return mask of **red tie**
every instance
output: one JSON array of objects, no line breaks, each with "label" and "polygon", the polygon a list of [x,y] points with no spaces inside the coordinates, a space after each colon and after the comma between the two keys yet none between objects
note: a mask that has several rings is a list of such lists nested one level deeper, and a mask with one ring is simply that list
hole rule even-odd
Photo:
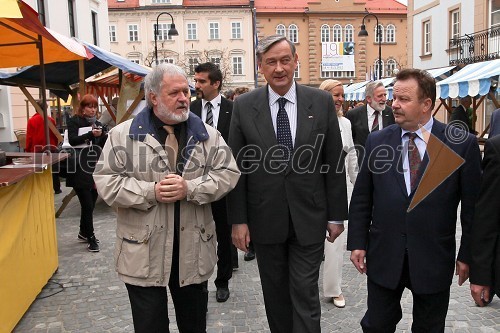
[{"label": "red tie", "polygon": [[379,111],[375,110],[373,114],[374,114],[374,120],[372,124],[371,132],[373,132],[379,130]]},{"label": "red tie", "polygon": [[419,177],[418,172],[420,167],[421,161],[419,150],[414,141],[418,134],[414,133],[407,133],[409,138],[408,145],[408,153],[410,173],[410,182],[411,192],[413,192],[417,185],[419,181]]}]

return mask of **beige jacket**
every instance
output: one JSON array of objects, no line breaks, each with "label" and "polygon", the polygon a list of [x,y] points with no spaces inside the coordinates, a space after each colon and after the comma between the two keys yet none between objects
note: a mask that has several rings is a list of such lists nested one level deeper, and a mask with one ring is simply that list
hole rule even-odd
[{"label": "beige jacket", "polygon": [[[135,118],[117,126],[110,132],[94,174],[95,181],[99,194],[107,204],[115,208],[117,215],[117,227],[115,251],[115,265],[120,279],[126,283],[141,286],[166,286],[169,280],[173,244],[174,216],[174,204],[158,203],[155,199],[155,182],[159,182],[169,170],[167,152],[154,137],[154,128],[151,122],[150,109],[146,108]],[[217,260],[215,226],[212,215],[210,203],[223,197],[236,185],[240,174],[230,150],[219,133],[214,128],[207,126],[191,112],[187,124],[188,141],[187,146],[189,153],[182,177],[187,181],[188,190],[186,199],[182,200],[180,207],[180,256],[179,279],[181,287],[206,281],[212,274]]]}]

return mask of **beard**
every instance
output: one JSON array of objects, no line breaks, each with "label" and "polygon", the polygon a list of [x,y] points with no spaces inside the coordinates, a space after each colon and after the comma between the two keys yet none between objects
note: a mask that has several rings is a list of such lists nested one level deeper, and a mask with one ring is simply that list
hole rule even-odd
[{"label": "beard", "polygon": [[170,123],[172,122],[176,123],[180,123],[186,121],[189,117],[189,109],[187,105],[185,109],[179,114],[174,111],[172,111],[168,110],[167,106],[160,100],[157,106],[157,110],[158,116],[162,121]]},{"label": "beard", "polygon": [[381,112],[385,109],[386,104],[384,103],[385,104],[380,104],[374,101],[373,100],[371,104],[370,102],[370,106],[375,110]]}]

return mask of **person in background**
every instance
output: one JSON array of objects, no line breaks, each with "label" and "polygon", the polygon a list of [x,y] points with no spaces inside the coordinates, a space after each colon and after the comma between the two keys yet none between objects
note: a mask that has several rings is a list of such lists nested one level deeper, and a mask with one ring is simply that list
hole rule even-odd
[{"label": "person in background", "polygon": [[449,119],[449,123],[456,123],[456,125],[466,129],[470,133],[474,134],[475,132],[473,128],[471,116],[472,112],[470,108],[472,104],[472,99],[469,95],[464,97],[460,98],[460,104],[454,108]]},{"label": "person in background", "polygon": [[[470,258],[470,237],[481,172],[479,146],[474,136],[456,127],[448,127],[432,117],[436,96],[436,81],[426,70],[404,69],[397,73],[393,90],[393,110],[396,124],[369,135],[366,144],[366,154],[354,186],[349,209],[349,222],[347,248],[351,253],[351,261],[361,274],[367,274],[367,310],[361,321],[362,332],[395,332],[397,324],[402,319],[401,298],[404,290],[409,288],[413,297],[413,313],[412,332],[444,332],[453,274],[458,275],[458,284],[462,285],[468,278]],[[461,239],[457,255],[456,249],[457,209],[460,202]],[[447,173],[451,161],[450,154],[458,155],[463,162]],[[410,204],[415,197],[421,198],[414,206]],[[431,165],[429,152],[436,152]],[[437,179],[435,188],[427,184]],[[425,186],[421,186],[420,179],[427,179]]]},{"label": "person in background", "polygon": [[234,90],[230,89],[229,89],[224,93],[224,97],[228,100],[233,101],[234,99],[234,94],[235,94]]},{"label": "person in background", "polygon": [[175,311],[178,332],[206,333],[206,322],[208,298],[207,282],[213,272],[217,260],[215,223],[212,216],[211,203],[218,200],[225,195],[236,185],[239,175],[235,160],[220,133],[189,111],[190,91],[186,74],[182,68],[172,64],[159,64],[145,78],[145,93],[147,105],[134,119],[125,121],[114,128],[104,148],[102,157],[94,174],[98,191],[105,202],[117,210],[115,256],[115,266],[120,279],[125,283],[130,300],[135,333],[169,332],[168,296],[166,288],[168,284]]},{"label": "person in background", "polygon": [[234,93],[233,100],[234,100],[239,96],[250,91],[251,90],[247,87],[238,87],[234,89]]},{"label": "person in background", "polygon": [[[325,239],[325,257],[323,271],[323,293],[325,297],[332,298],[333,304],[339,308],[344,308],[346,304],[345,299],[341,289],[343,260],[345,237],[343,233],[335,242],[331,243]],[[345,161],[346,173],[352,185],[355,183],[358,171],[358,165],[357,156],[352,137],[351,126],[350,121],[343,116],[344,91],[342,83],[337,80],[327,79],[320,84],[319,89],[330,92],[333,98],[336,115],[337,113],[340,128],[343,148],[346,154]]]},{"label": "person in background", "polygon": [[[112,129],[116,124],[109,112],[107,108],[104,108],[100,118],[99,117],[99,122],[106,126],[108,130]],[[114,97],[111,102],[111,103],[110,107],[116,118],[117,113],[117,109],[119,98],[120,97]]]},{"label": "person in background", "polygon": [[500,108],[492,112],[490,123],[490,127],[489,134],[488,138],[491,138],[499,134],[500,134]]},{"label": "person in background", "polygon": [[[195,67],[195,73],[194,77],[196,93],[198,98],[190,104],[190,110],[202,119],[207,124],[217,129],[227,142],[233,106],[233,102],[223,97],[220,93],[222,86],[223,76],[221,71],[214,63],[206,62]],[[226,198],[211,203],[214,220],[216,225],[217,239],[217,276],[214,282],[216,286],[216,300],[219,302],[226,302],[230,295],[229,286],[229,281],[232,277],[233,269],[238,267],[237,249],[232,245],[231,238],[231,228],[228,222]]]},{"label": "person in background", "polygon": [[107,134],[103,131],[102,124],[96,120],[96,114],[98,105],[98,101],[93,95],[87,94],[81,98],[77,112],[67,123],[68,135],[69,144],[74,147],[87,143],[87,147],[81,148],[74,148],[74,161],[76,161],[74,172],[68,172],[66,182],[66,186],[73,188],[77,195],[81,206],[80,229],[77,238],[79,241],[88,243],[88,251],[93,252],[99,252],[99,248],[98,241],[94,234],[93,217],[93,213],[98,195],[92,175],[106,140]]},{"label": "person in background", "polygon": [[474,225],[472,229],[471,245],[470,284],[471,294],[477,305],[482,307],[488,304],[492,301],[494,294],[500,297],[500,205],[497,204],[500,202],[500,136],[495,136],[488,139],[485,144],[484,151],[484,158],[482,164],[483,170],[480,187],[479,198],[476,204],[474,220]]},{"label": "person in background", "polygon": [[358,161],[358,165],[361,166],[364,156],[364,151],[365,143],[369,134],[382,129],[394,123],[394,117],[391,108],[386,105],[387,93],[383,83],[380,81],[374,81],[367,84],[365,89],[366,101],[366,105],[357,106],[353,109],[348,111],[345,116],[351,121],[352,136],[356,146]]},{"label": "person in background", "polygon": [[[35,113],[28,121],[26,135],[26,145],[25,150],[26,152],[39,153],[43,152],[46,145],[44,119],[36,110]],[[55,166],[52,166],[53,170],[52,175],[54,193],[58,194],[62,193],[59,175],[55,170]],[[52,152],[57,152],[58,140],[57,136],[49,129],[49,137],[50,145],[49,150]],[[48,120],[55,126],[56,124],[54,119],[50,116],[48,116]],[[43,103],[39,101],[37,103],[43,110]],[[50,109],[47,105],[47,115],[50,111]]]},{"label": "person in background", "polygon": [[343,221],[347,219],[347,191],[344,171],[336,167],[344,164],[341,136],[337,116],[328,110],[334,110],[333,100],[330,94],[319,89],[297,84],[293,79],[298,63],[298,56],[294,44],[283,35],[273,35],[260,39],[256,53],[259,70],[264,76],[268,84],[238,97],[234,104],[229,137],[229,143],[242,174],[235,189],[228,195],[229,220],[232,224],[232,239],[238,249],[247,252],[250,241],[254,244],[264,298],[266,312],[271,332],[302,333],[321,333],[321,309],[318,284],[320,268],[324,252],[325,230],[329,232],[328,238],[332,243],[344,230]]}]

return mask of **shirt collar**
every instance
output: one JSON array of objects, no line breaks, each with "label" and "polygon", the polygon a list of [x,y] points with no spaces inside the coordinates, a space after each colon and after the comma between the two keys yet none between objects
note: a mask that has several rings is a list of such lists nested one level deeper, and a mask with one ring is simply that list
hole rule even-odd
[{"label": "shirt collar", "polygon": [[219,93],[215,98],[210,101],[208,101],[204,99],[202,100],[203,108],[206,108],[206,104],[209,102],[211,102],[213,108],[220,106],[221,100],[221,96]]},{"label": "shirt collar", "polygon": [[[429,121],[422,126],[416,131],[413,133],[416,133],[419,138],[425,142],[427,142],[427,141],[424,137],[423,133],[422,132],[422,127],[429,133],[431,133],[433,124],[433,117],[431,117]],[[412,132],[404,129],[402,129],[401,133],[401,137],[405,137],[403,136],[407,133],[411,133]]]},{"label": "shirt collar", "polygon": [[270,85],[268,85],[269,100],[270,104],[270,105],[274,105],[278,100],[281,96],[287,99],[287,101],[293,104],[296,104],[296,87],[295,80],[294,82],[293,80],[292,85],[286,94],[282,96],[277,93],[272,89]]},{"label": "shirt collar", "polygon": [[368,114],[370,117],[373,116],[373,115],[375,111],[375,109],[371,107],[369,103],[365,104],[367,105],[367,110]]}]

